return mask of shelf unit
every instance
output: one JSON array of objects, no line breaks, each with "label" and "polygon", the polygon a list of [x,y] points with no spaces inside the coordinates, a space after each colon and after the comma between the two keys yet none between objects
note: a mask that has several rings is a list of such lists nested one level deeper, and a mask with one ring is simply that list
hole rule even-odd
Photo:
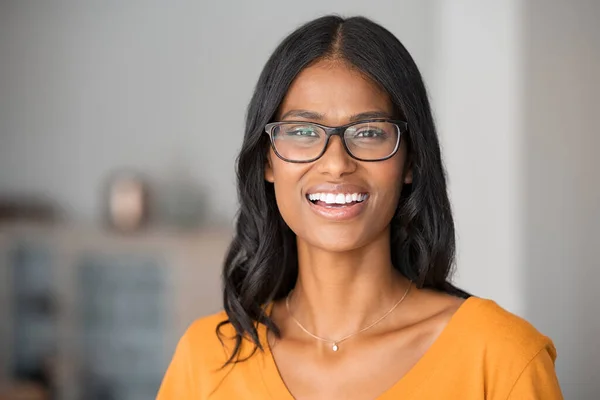
[{"label": "shelf unit", "polygon": [[230,230],[217,228],[194,232],[148,231],[133,235],[118,234],[96,228],[68,226],[53,226],[13,225],[0,228],[0,359],[0,385],[9,383],[18,369],[23,372],[45,353],[56,386],[57,398],[68,400],[120,399],[131,400],[152,399],[179,337],[194,319],[218,311],[221,307],[220,274],[222,261],[231,237]]}]

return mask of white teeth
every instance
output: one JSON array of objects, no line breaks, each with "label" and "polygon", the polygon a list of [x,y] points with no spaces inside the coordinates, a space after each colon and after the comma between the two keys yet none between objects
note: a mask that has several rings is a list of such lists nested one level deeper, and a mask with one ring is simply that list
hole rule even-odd
[{"label": "white teeth", "polygon": [[319,201],[324,202],[327,204],[346,204],[354,202],[361,202],[367,199],[368,194],[356,193],[312,193],[307,196],[310,201]]}]

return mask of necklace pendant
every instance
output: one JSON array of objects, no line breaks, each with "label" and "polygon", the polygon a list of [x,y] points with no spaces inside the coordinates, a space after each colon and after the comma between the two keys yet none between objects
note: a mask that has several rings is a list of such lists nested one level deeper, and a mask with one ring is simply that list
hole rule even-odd
[{"label": "necklace pendant", "polygon": [[335,343],[333,343],[332,350],[335,352],[337,352],[339,348],[337,344]]}]

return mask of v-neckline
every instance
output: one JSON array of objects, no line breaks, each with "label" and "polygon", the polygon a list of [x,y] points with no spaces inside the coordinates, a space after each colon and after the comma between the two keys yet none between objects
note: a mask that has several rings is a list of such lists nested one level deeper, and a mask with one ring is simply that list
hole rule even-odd
[{"label": "v-neckline", "polygon": [[[472,296],[465,300],[453,314],[438,336],[414,366],[395,383],[376,398],[378,400],[388,400],[401,398],[408,398],[439,367],[445,351],[452,348],[452,344],[455,333],[460,331],[461,322],[469,315],[469,310],[481,303],[479,298]],[[258,357],[262,360],[258,364],[263,382],[272,398],[279,400],[296,400],[285,384],[277,366],[268,340],[267,329],[262,323],[259,328],[259,337],[265,351]],[[268,313],[273,308],[271,304]]]}]

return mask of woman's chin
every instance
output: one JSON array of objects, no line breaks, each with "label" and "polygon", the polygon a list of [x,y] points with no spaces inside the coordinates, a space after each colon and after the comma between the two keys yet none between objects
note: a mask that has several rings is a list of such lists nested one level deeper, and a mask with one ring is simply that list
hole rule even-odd
[{"label": "woman's chin", "polygon": [[347,232],[319,232],[319,234],[315,234],[305,238],[298,237],[298,241],[303,241],[306,246],[317,248],[323,251],[338,253],[348,252],[353,251],[364,246],[369,243],[369,240],[363,236],[358,234],[355,232],[348,232],[348,228],[344,230]]}]

